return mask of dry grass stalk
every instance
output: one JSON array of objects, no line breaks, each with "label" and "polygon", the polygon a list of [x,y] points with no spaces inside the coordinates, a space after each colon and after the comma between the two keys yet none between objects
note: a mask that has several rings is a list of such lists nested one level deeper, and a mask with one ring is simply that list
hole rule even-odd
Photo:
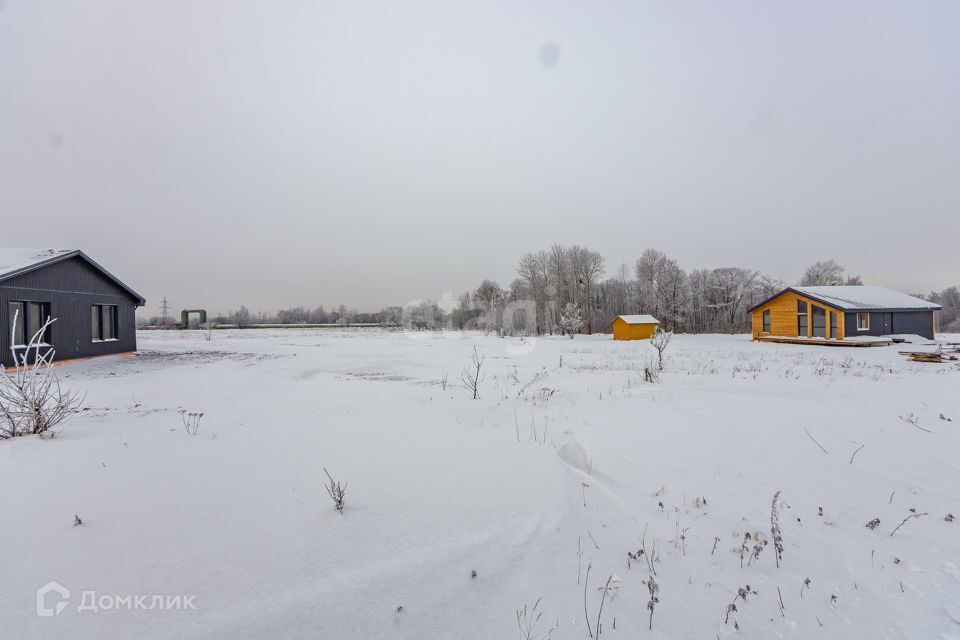
[{"label": "dry grass stalk", "polygon": [[334,479],[325,467],[324,471],[330,483],[325,487],[330,497],[334,504],[335,508],[338,512],[342,513],[344,506],[345,494],[347,485],[334,480]]}]

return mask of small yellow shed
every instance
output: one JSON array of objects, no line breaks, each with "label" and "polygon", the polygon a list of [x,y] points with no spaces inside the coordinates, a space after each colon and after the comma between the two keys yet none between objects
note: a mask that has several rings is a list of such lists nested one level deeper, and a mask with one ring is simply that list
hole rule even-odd
[{"label": "small yellow shed", "polygon": [[615,340],[640,340],[652,338],[656,333],[659,323],[657,319],[650,315],[620,315],[613,321],[613,336]]}]

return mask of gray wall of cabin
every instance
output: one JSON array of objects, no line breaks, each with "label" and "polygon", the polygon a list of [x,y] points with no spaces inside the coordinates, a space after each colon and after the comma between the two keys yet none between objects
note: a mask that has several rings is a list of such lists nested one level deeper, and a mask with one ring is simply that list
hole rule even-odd
[{"label": "gray wall of cabin", "polygon": [[[136,351],[135,311],[137,301],[126,291],[81,258],[75,257],[0,282],[0,314],[3,330],[0,336],[0,361],[7,366],[14,364],[10,349],[10,322],[8,301],[47,302],[50,306],[50,316],[57,319],[50,329],[56,360]],[[92,340],[91,307],[95,304],[117,304],[117,341],[96,342]]]},{"label": "gray wall of cabin", "polygon": [[934,338],[933,311],[912,311],[870,312],[870,329],[865,331],[857,330],[856,313],[845,313],[845,333],[848,338],[859,335],[880,336],[894,334],[916,334],[929,339]]}]

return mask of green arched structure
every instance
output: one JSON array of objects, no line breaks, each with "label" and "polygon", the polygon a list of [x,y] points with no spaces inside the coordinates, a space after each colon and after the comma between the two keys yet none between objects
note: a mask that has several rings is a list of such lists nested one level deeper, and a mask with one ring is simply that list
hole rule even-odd
[{"label": "green arched structure", "polygon": [[186,329],[189,325],[189,315],[195,313],[199,315],[199,324],[202,326],[207,323],[207,313],[205,309],[189,309],[191,310],[184,309],[181,313],[181,329]]}]

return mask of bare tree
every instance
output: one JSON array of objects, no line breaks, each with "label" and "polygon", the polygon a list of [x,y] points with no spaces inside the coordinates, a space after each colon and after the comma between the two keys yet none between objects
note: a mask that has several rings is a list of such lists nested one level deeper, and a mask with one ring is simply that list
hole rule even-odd
[{"label": "bare tree", "polygon": [[236,313],[234,317],[234,321],[238,328],[244,328],[249,326],[251,322],[250,313],[247,307],[241,305],[239,309]]},{"label": "bare tree", "polygon": [[641,301],[641,308],[645,308],[664,321],[666,327],[672,330],[677,328],[682,323],[689,296],[689,280],[686,273],[677,262],[662,252],[654,249],[646,249],[636,264],[636,272]]},{"label": "bare tree", "polygon": [[481,318],[481,327],[486,333],[493,329],[497,329],[498,325],[496,317],[498,301],[503,298],[505,294],[496,282],[485,279],[474,293],[474,299],[480,304],[483,311]]},{"label": "bare tree", "polygon": [[658,370],[663,370],[663,354],[672,339],[673,333],[672,331],[657,331],[651,339],[650,342],[653,347],[657,350],[658,356]]},{"label": "bare tree", "polygon": [[604,258],[597,252],[585,249],[581,249],[581,254],[579,262],[579,275],[580,283],[585,289],[586,299],[587,321],[588,333],[593,333],[593,317],[592,312],[594,305],[593,291],[597,280],[604,272]]},{"label": "bare tree", "polygon": [[737,267],[724,267],[711,270],[706,291],[708,304],[714,308],[724,320],[730,333],[734,332],[738,321],[742,316],[744,301],[752,291],[754,283],[759,276],[759,272]]},{"label": "bare tree", "polygon": [[549,278],[548,290],[552,291],[553,305],[553,317],[550,323],[551,331],[553,326],[560,326],[560,316],[563,308],[570,300],[569,295],[571,291],[567,277],[570,272],[567,248],[558,243],[551,246],[547,258],[548,262]]},{"label": "bare tree", "polygon": [[478,392],[480,383],[484,380],[484,375],[482,369],[486,357],[480,355],[475,345],[474,346],[470,365],[464,368],[461,373],[461,379],[466,389],[472,393],[473,400],[479,398]]},{"label": "bare tree", "polygon": [[546,317],[546,305],[549,274],[549,258],[546,252],[542,251],[534,253],[527,253],[523,255],[519,263],[517,271],[520,278],[527,287],[533,299],[535,306],[535,316],[536,330],[539,334],[547,324]]},{"label": "bare tree", "polygon": [[43,434],[78,412],[83,401],[83,396],[76,392],[62,390],[53,364],[55,349],[44,342],[50,327],[55,320],[49,318],[31,338],[25,347],[17,347],[15,340],[18,315],[16,310],[12,319],[10,350],[16,365],[12,372],[0,365],[0,439],[28,435]]}]

